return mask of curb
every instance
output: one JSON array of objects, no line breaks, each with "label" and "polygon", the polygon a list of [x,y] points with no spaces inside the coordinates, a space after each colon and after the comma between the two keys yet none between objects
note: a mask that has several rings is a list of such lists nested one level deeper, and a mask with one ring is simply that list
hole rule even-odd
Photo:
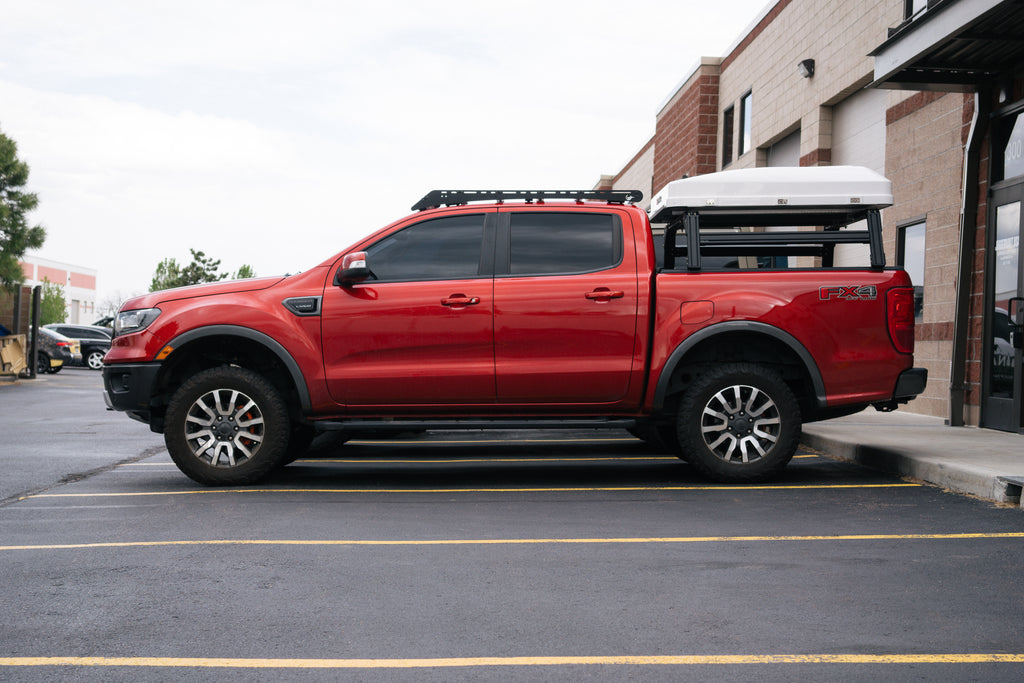
[{"label": "curb", "polygon": [[914,456],[896,448],[867,444],[857,444],[804,430],[800,439],[802,444],[836,458],[857,463],[868,468],[896,475],[914,478],[954,492],[974,496],[998,503],[1016,505],[1024,509],[1021,499],[1021,480],[1015,477],[1006,477],[981,468],[965,467],[951,461],[933,461],[923,457]]}]

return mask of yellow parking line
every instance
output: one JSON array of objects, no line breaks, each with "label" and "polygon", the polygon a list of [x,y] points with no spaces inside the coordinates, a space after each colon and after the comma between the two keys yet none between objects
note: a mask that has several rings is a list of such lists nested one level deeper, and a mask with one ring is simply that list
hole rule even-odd
[{"label": "yellow parking line", "polygon": [[282,493],[387,494],[444,494],[467,493],[498,493],[633,492],[700,491],[808,490],[827,490],[923,487],[920,483],[887,483],[883,484],[813,485],[770,485],[644,486],[620,487],[475,488],[399,489],[379,489],[375,488],[353,489],[292,488],[288,489],[270,488],[217,488],[176,491],[114,492],[49,494],[34,494],[21,497],[17,500],[48,498],[70,498],[199,495],[231,494]]},{"label": "yellow parking line", "polygon": [[507,545],[666,544],[710,543],[795,542],[840,541],[933,540],[1015,539],[1024,538],[1024,532],[992,532],[988,533],[813,535],[805,536],[741,536],[566,538],[382,540],[366,539],[304,540],[236,539],[102,542],[65,544],[0,546],[0,551],[37,550],[187,546],[432,546]]},{"label": "yellow parking line", "polygon": [[[338,459],[334,458],[305,458],[295,461],[302,463],[333,463],[356,464],[439,464],[462,463],[505,463],[538,462],[554,463],[567,462],[603,462],[608,461],[627,462],[661,461],[681,462],[676,456],[618,456],[616,457],[546,457],[522,458],[459,458],[437,459],[393,459],[381,458],[377,459],[359,458]],[[158,463],[126,463],[121,467],[148,466],[174,466],[174,462],[162,462]]]},{"label": "yellow parking line", "polygon": [[367,669],[538,666],[622,665],[629,666],[777,664],[971,664],[1024,662],[1024,653],[937,653],[933,654],[780,654],[754,655],[550,656],[431,658],[401,659],[312,659],[125,657],[0,657],[0,666],[16,667],[63,666],[102,667],[166,667],[254,669],[277,668],[300,669]]},{"label": "yellow parking line", "polygon": [[345,444],[360,445],[445,445],[474,444],[503,444],[511,446],[523,443],[535,444],[540,443],[553,443],[557,444],[576,443],[611,443],[628,442],[640,444],[642,440],[631,437],[610,437],[612,438],[572,439],[515,439],[441,440],[352,440]]},{"label": "yellow parking line", "polygon": [[666,461],[682,462],[677,458],[673,456],[639,456],[637,457],[578,457],[574,458],[558,457],[512,458],[461,458],[439,459],[361,459],[357,458],[345,459],[337,459],[315,458],[301,459],[295,462],[310,463],[378,464],[447,464],[470,463],[521,463],[542,462],[555,464],[566,462],[570,463],[579,462],[606,462],[610,461],[621,462]]},{"label": "yellow parking line", "polygon": [[[681,462],[679,458],[672,456],[622,456],[618,457],[547,457],[525,458],[460,458],[438,459],[378,459],[356,458],[341,459],[331,458],[303,458],[294,462],[301,463],[364,464],[447,464],[470,463],[518,463],[541,462],[555,464],[565,462],[573,463],[580,462],[631,462],[664,461]],[[139,463],[126,463],[120,467],[134,467],[175,466],[173,462]],[[797,455],[792,459],[813,459],[820,457],[816,455]]]}]

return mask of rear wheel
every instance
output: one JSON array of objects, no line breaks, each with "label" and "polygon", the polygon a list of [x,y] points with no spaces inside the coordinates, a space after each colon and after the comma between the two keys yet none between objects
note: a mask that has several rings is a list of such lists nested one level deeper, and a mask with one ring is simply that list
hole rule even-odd
[{"label": "rear wheel", "polygon": [[172,459],[185,474],[197,482],[209,485],[246,485],[256,482],[282,463],[287,453],[290,429],[286,405],[278,390],[262,376],[252,371],[232,366],[222,366],[201,372],[184,383],[172,396],[166,412],[165,442]]},{"label": "rear wheel", "polygon": [[711,367],[695,379],[684,393],[680,402],[677,423],[677,433],[685,458],[705,476],[718,481],[739,483],[761,481],[776,475],[783,469],[795,453],[799,441],[801,418],[799,406],[792,391],[778,373],[769,368],[754,364],[736,363]]}]

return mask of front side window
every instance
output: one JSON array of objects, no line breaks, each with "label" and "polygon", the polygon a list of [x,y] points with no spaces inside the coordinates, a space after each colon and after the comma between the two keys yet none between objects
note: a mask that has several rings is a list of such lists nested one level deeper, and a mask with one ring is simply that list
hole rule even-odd
[{"label": "front side window", "polygon": [[622,231],[620,221],[614,215],[585,213],[531,213],[512,214],[510,225],[510,243],[509,272],[514,275],[536,275],[584,273],[607,269],[618,264],[622,257]]},{"label": "front side window", "polygon": [[477,278],[480,274],[484,219],[484,214],[454,216],[430,220],[410,226],[390,235],[366,250],[368,265],[377,281],[409,281]]}]

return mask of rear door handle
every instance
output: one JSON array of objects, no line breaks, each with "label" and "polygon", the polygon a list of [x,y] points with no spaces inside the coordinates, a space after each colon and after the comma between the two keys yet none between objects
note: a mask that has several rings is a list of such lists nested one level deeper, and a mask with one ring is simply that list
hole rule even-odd
[{"label": "rear door handle", "polygon": [[480,301],[479,297],[468,297],[462,294],[454,294],[449,297],[441,300],[441,304],[447,306],[465,306],[478,304]]},{"label": "rear door handle", "polygon": [[584,295],[587,299],[599,301],[607,301],[616,298],[620,298],[624,297],[624,292],[619,290],[613,291],[604,287],[600,287]]}]

